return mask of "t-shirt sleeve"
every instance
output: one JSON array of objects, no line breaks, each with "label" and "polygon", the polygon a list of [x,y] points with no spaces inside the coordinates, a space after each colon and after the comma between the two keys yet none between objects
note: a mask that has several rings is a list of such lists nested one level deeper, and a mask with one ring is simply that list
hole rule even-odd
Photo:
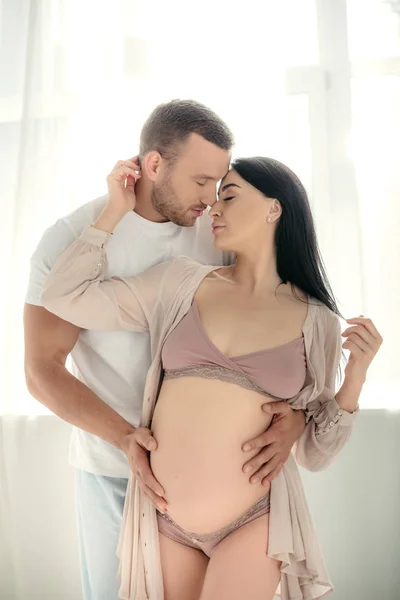
[{"label": "t-shirt sleeve", "polygon": [[64,220],[60,219],[53,225],[46,230],[42,236],[30,260],[30,271],[27,290],[25,298],[26,303],[38,306],[43,306],[41,299],[42,292],[46,281],[49,274],[58,257],[78,238],[87,223],[83,223],[81,231],[74,232]]}]

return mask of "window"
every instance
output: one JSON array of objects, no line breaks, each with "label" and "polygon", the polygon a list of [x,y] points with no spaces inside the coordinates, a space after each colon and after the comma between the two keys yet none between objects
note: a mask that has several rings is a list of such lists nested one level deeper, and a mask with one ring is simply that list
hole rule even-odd
[{"label": "window", "polygon": [[386,340],[371,369],[362,403],[363,407],[400,407],[400,380],[396,352],[400,331],[397,316],[399,289],[398,259],[400,255],[397,148],[400,131],[400,13],[398,1],[364,0],[293,0],[249,2],[245,6],[206,0],[193,19],[193,7],[183,0],[149,3],[129,0],[39,3],[25,3],[2,0],[0,28],[0,164],[5,165],[0,182],[0,196],[3,200],[1,252],[13,259],[1,262],[1,282],[5,282],[1,310],[5,317],[0,324],[0,412],[33,413],[44,409],[29,397],[24,385],[21,313],[31,254],[43,230],[60,216],[105,192],[105,177],[117,159],[135,154],[141,124],[155,104],[176,97],[193,97],[211,106],[229,123],[237,139],[235,155],[271,155],[285,162],[301,177],[309,193],[323,255],[344,314],[367,313],[374,317]]}]

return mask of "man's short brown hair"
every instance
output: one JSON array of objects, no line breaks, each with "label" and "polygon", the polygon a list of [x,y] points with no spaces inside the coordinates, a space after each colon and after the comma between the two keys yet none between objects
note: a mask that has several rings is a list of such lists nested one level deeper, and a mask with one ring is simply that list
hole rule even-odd
[{"label": "man's short brown hair", "polygon": [[171,164],[179,154],[179,146],[188,138],[191,133],[195,133],[224,150],[230,150],[234,143],[234,138],[229,128],[219,116],[206,106],[194,100],[174,100],[158,105],[152,112],[146,121],[141,131],[139,155],[141,160],[148,152],[156,150]]}]

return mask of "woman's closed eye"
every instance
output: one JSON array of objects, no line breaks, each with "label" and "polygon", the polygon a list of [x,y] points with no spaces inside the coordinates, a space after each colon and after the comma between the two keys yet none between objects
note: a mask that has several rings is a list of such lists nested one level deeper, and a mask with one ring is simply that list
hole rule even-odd
[{"label": "woman's closed eye", "polygon": [[206,181],[202,182],[197,181],[196,183],[200,186],[203,187],[206,185]]},{"label": "woman's closed eye", "polygon": [[232,197],[228,197],[224,198],[224,201],[228,201],[233,199],[236,197],[234,196],[230,196]]}]

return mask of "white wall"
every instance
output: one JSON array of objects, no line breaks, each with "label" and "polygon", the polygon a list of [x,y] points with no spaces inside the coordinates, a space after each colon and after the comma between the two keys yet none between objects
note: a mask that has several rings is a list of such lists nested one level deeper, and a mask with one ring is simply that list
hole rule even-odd
[{"label": "white wall", "polygon": [[400,412],[364,410],[360,414],[350,442],[331,468],[323,472],[313,473],[302,471],[302,475],[326,560],[336,591],[332,597],[336,600],[398,600],[400,596],[400,515],[399,511],[400,481],[399,458],[400,454]]}]

